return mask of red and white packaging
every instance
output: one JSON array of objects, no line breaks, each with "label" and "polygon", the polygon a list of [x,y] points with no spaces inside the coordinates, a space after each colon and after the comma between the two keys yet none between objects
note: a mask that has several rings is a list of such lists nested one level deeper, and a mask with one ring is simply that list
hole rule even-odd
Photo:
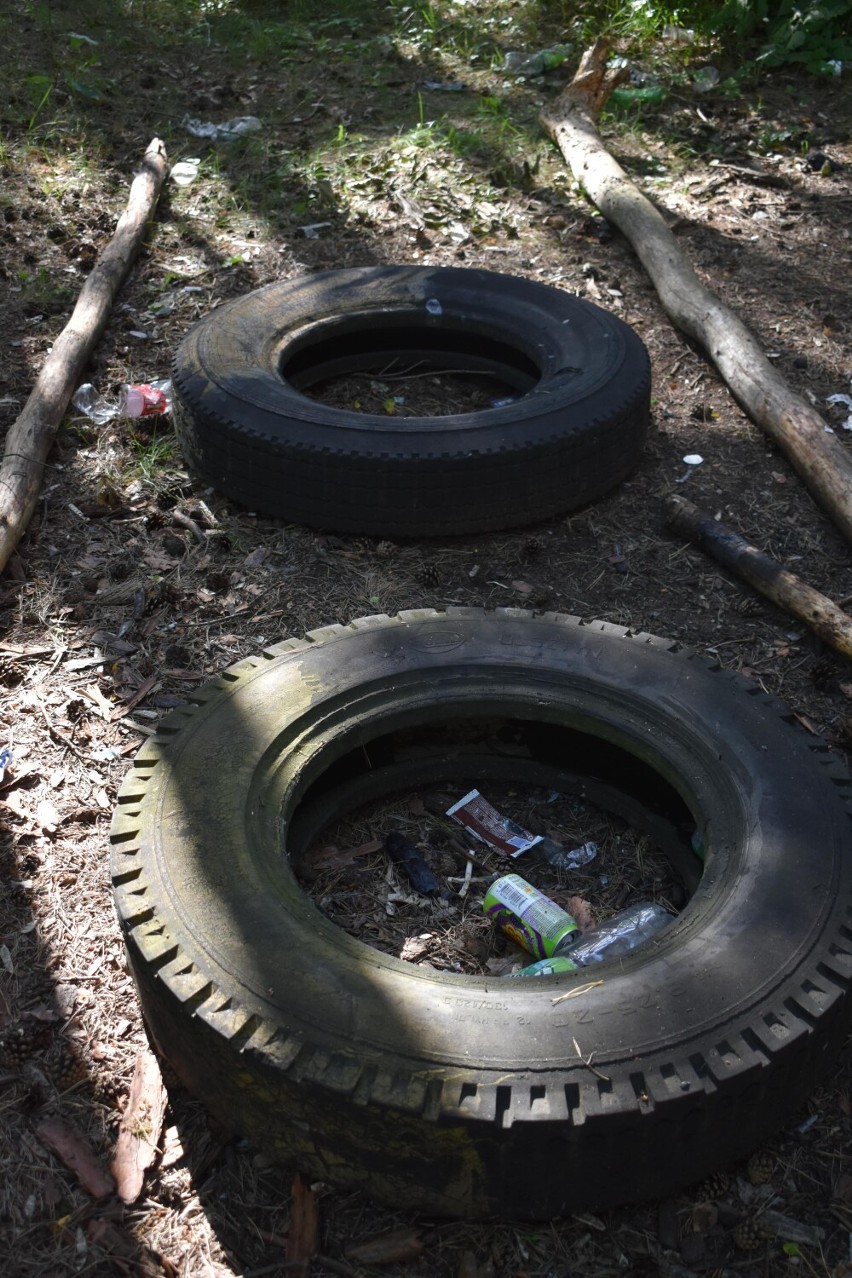
[{"label": "red and white packaging", "polygon": [[510,819],[501,815],[475,788],[447,810],[446,814],[467,828],[473,836],[504,854],[514,858],[542,841],[542,836],[534,835]]},{"label": "red and white packaging", "polygon": [[162,415],[170,410],[170,403],[167,391],[168,384],[146,384],[128,385],[123,392],[122,405],[124,415],[134,419],[142,417]]}]

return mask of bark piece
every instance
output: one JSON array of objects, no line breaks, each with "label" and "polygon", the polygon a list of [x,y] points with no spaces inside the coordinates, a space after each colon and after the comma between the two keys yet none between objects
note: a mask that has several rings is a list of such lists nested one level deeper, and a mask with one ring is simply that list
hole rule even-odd
[{"label": "bark piece", "polygon": [[785,609],[809,626],[824,642],[845,656],[852,657],[852,618],[827,597],[778,564],[713,517],[684,498],[671,495],[665,505],[667,518],[672,527],[693,541],[719,562],[733,571],[776,604]]},{"label": "bark piece", "polygon": [[315,1195],[307,1181],[298,1173],[293,1179],[290,1222],[287,1238],[287,1269],[289,1274],[295,1274],[299,1278],[308,1278],[312,1260],[319,1254],[319,1206]]},{"label": "bark piece", "polygon": [[637,188],[603,144],[595,118],[621,75],[606,68],[607,43],[600,39],[584,54],[575,78],[541,114],[541,124],[558,145],[573,174],[604,216],[626,236],[650,277],[663,306],[673,323],[705,350],[741,407],[786,455],[811,492],[847,538],[852,541],[852,460],[816,410],[805,400],[794,393],[737,315],[701,282],[657,209]]},{"label": "bark piece", "polygon": [[9,431],[0,472],[0,572],[6,566],[26,528],[36,504],[46,458],[84,368],[107,321],[111,306],[137,251],[169,170],[164,144],[155,137],[149,145],[130,190],[128,202],[109,244],[86,280],[70,319],[44,362],[33,389],[21,413]]},{"label": "bark piece", "polygon": [[347,1259],[363,1264],[381,1265],[402,1262],[416,1257],[422,1253],[424,1246],[420,1231],[415,1227],[407,1227],[376,1236],[362,1243],[347,1247],[345,1253]]},{"label": "bark piece", "polygon": [[134,1203],[142,1191],[145,1171],[150,1167],[156,1156],[167,1103],[167,1096],[157,1060],[149,1050],[137,1054],[128,1102],[121,1120],[111,1170],[116,1182],[118,1196],[127,1204]]},{"label": "bark piece", "polygon": [[62,1118],[51,1117],[43,1120],[35,1129],[35,1133],[40,1142],[49,1150],[73,1173],[84,1190],[94,1198],[101,1199],[110,1196],[115,1190],[114,1178],[103,1165],[89,1141],[78,1129]]}]

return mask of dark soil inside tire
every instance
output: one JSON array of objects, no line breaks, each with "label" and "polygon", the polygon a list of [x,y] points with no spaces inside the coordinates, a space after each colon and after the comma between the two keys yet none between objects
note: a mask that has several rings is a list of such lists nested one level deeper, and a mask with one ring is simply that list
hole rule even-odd
[{"label": "dark soil inside tire", "polygon": [[[322,832],[320,837],[299,859],[297,870],[302,885],[321,911],[344,931],[376,949],[424,967],[473,975],[505,977],[534,961],[532,956],[494,927],[483,914],[483,899],[490,885],[503,874],[519,874],[574,917],[582,933],[605,922],[617,912],[643,902],[658,901],[675,916],[689,896],[675,868],[652,839],[610,813],[578,797],[542,787],[483,783],[481,791],[498,812],[535,834],[545,834],[569,850],[591,842],[597,847],[592,859],[577,869],[555,868],[533,849],[513,859],[477,840],[444,812],[467,791],[416,789],[383,802],[360,807]],[[417,849],[438,880],[439,890],[428,897],[417,892],[402,869],[392,863],[383,844],[392,830],[401,832]],[[477,863],[465,888],[466,848],[470,849]]]},{"label": "dark soil inside tire", "polygon": [[442,417],[481,411],[510,402],[517,396],[517,390],[496,376],[443,370],[438,367],[425,369],[420,366],[402,366],[398,360],[374,374],[349,375],[331,378],[304,391],[308,397],[342,410],[402,417]]}]

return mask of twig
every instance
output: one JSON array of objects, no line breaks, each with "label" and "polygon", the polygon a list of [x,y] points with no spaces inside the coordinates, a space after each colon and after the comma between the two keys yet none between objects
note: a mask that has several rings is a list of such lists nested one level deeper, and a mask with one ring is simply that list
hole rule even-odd
[{"label": "twig", "polygon": [[588,1057],[584,1057],[578,1044],[576,1038],[571,1038],[578,1056],[585,1066],[597,1077],[603,1081],[610,1082],[610,1078],[591,1064],[594,1053],[590,1053]]}]

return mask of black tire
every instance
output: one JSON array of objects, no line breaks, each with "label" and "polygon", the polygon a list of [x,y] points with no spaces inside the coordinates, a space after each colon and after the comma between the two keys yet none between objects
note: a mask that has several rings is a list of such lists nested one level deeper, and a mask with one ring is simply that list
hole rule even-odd
[{"label": "black tire", "polygon": [[[112,835],[112,871],[119,914],[148,1027],[179,1075],[228,1125],[317,1178],[365,1189],[394,1206],[449,1216],[501,1213],[539,1219],[669,1193],[744,1154],[789,1120],[841,1043],[850,1021],[852,878],[848,777],[828,751],[753,683],[714,669],[663,640],[569,617],[460,609],[442,615],[423,610],[325,628],[241,662],[203,690],[142,748],[120,794]],[[410,965],[369,948],[335,928],[300,889],[290,865],[329,813],[424,777],[457,783],[507,772],[518,778],[589,775],[596,799],[610,786],[675,826],[697,824],[707,848],[704,872],[683,912],[663,934],[589,983],[589,973],[517,982],[465,977]],[[513,726],[494,746],[496,718]]]},{"label": "black tire", "polygon": [[[625,478],[638,463],[649,420],[650,370],[646,349],[637,334],[613,315],[556,288],[482,270],[387,266],[331,271],[266,287],[216,309],[194,326],[178,348],[173,367],[175,425],[188,464],[217,489],[253,510],[300,524],[365,535],[404,537],[478,532],[537,522],[587,503]],[[520,396],[511,404],[453,416],[402,418],[344,411],[307,397],[302,390],[341,372],[380,371],[396,359],[410,365],[496,374]]]}]

